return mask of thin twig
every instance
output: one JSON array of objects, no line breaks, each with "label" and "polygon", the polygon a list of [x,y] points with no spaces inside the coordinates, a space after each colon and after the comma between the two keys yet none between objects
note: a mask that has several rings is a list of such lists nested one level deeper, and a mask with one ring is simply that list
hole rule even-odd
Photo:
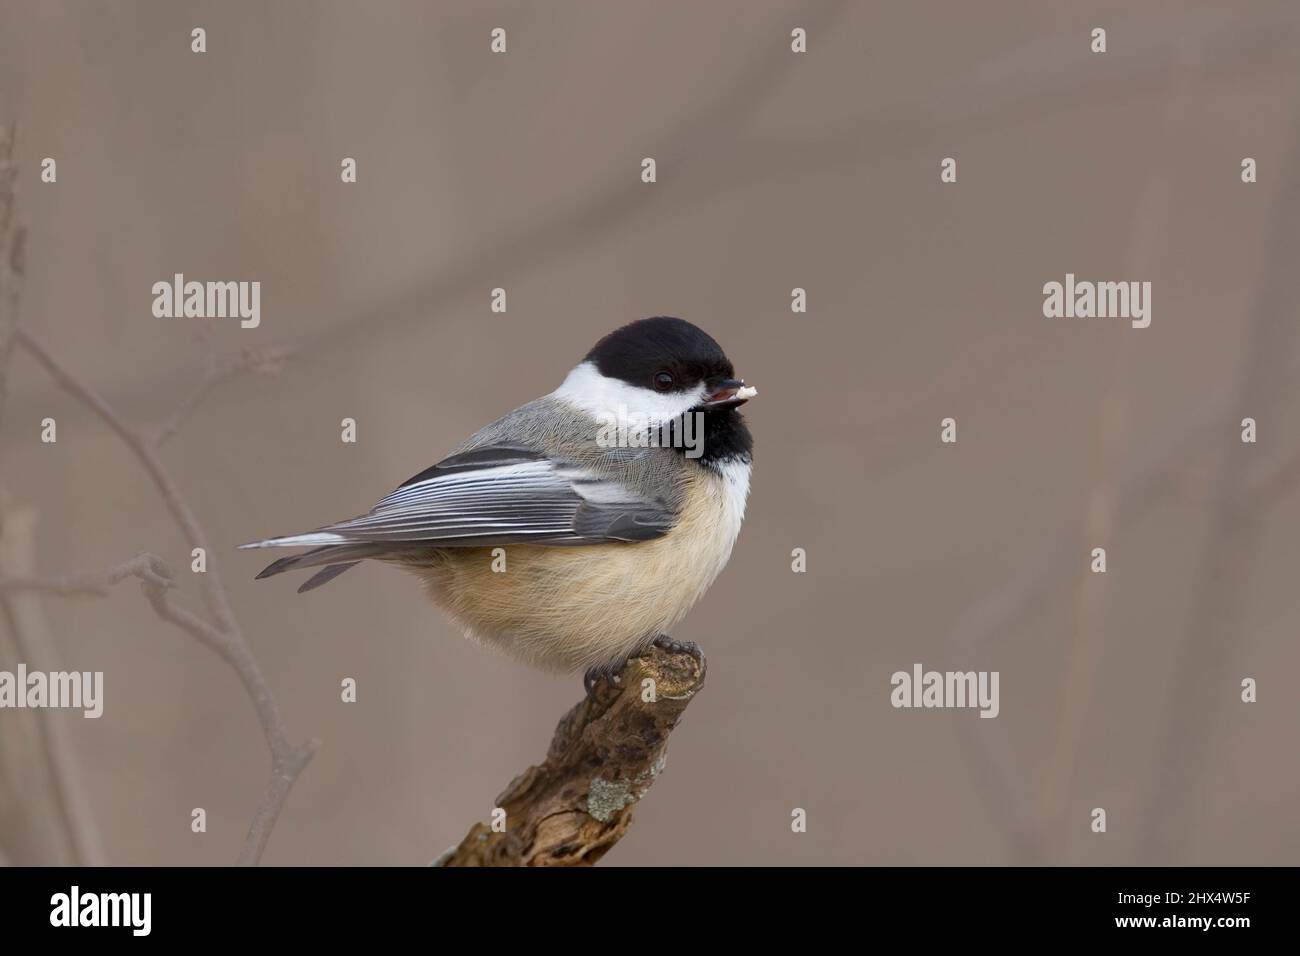
[{"label": "thin twig", "polygon": [[200,383],[187,399],[181,402],[171,417],[154,435],[153,442],[158,447],[164,445],[189,419],[197,408],[214,389],[248,371],[266,374],[275,374],[282,370],[287,359],[293,354],[291,349],[280,347],[254,348],[244,348],[236,357],[219,360],[210,360],[207,372]]},{"label": "thin twig", "polygon": [[127,425],[99,394],[74,376],[25,331],[17,331],[16,343],[35,359],[62,388],[91,409],[120,438],[145,469],[190,547],[200,547],[208,557],[208,569],[199,576],[202,598],[215,623],[210,623],[171,602],[167,588],[157,582],[143,578],[143,590],[158,615],[188,632],[224,660],[237,674],[254,705],[272,757],[271,779],[260,802],[238,858],[239,865],[255,865],[260,860],[291,787],[320,744],[315,739],[299,745],[291,742],[277,703],[246,642],[214,563],[209,538],[158,454],[157,444]]},{"label": "thin twig", "polygon": [[[41,787],[36,776],[24,771],[21,759],[13,768],[15,786],[25,779],[27,787],[20,791],[24,806],[17,824],[24,832],[5,835],[15,844],[10,849],[36,864],[58,863],[63,856],[49,841],[42,847],[38,835],[42,816],[54,823],[73,864],[81,866],[102,866],[108,862],[93,808],[67,724],[67,715],[50,708],[34,708],[26,713],[36,731],[34,757],[44,765],[49,789]],[[33,670],[59,672],[64,670],[39,597],[0,592],[0,618],[9,636],[14,660],[26,663]],[[28,574],[35,565],[37,511],[31,507],[10,509],[6,494],[0,493],[0,508],[5,514],[5,534],[0,540],[0,573]],[[17,744],[21,753],[22,725],[15,725]]]},{"label": "thin twig", "polygon": [[95,572],[82,572],[54,578],[0,577],[0,593],[23,591],[32,591],[65,596],[79,595],[106,596],[112,586],[131,576],[143,578],[152,574],[160,585],[171,586],[170,574],[162,575],[155,568],[161,558],[145,553],[113,567]]},{"label": "thin twig", "polygon": [[[39,708],[32,716],[41,745],[40,756],[47,771],[51,790],[35,799],[28,825],[39,815],[56,818],[74,862],[83,865],[103,865],[106,861],[98,828],[61,715]],[[26,225],[17,214],[16,189],[17,167],[13,159],[15,128],[0,126],[0,423],[4,416],[7,392],[7,374],[19,326],[19,307],[25,270]],[[0,618],[5,623],[20,661],[56,663],[58,657],[39,606],[15,596],[0,595]],[[0,544],[13,570],[25,574],[34,561],[34,544],[29,540],[35,516],[31,511],[11,515],[0,487]],[[18,522],[16,527],[6,527],[6,522]],[[24,514],[29,520],[18,521]]]},{"label": "thin twig", "polygon": [[18,328],[18,305],[23,283],[26,228],[17,218],[14,186],[17,174],[16,165],[13,161],[14,128],[0,125],[0,421],[3,420],[7,390],[6,371]]}]

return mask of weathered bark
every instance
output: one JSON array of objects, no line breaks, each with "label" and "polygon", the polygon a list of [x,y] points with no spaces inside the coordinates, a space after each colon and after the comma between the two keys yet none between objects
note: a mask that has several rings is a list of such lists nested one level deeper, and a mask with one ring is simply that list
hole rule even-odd
[{"label": "weathered bark", "polygon": [[544,763],[524,770],[497,799],[497,807],[505,811],[504,832],[496,832],[490,824],[476,823],[462,842],[437,862],[445,866],[580,866],[595,864],[629,829],[635,803],[645,795],[665,766],[667,739],[705,679],[705,663],[684,652],[670,652],[657,648],[625,664],[617,684],[601,682],[560,720]]}]

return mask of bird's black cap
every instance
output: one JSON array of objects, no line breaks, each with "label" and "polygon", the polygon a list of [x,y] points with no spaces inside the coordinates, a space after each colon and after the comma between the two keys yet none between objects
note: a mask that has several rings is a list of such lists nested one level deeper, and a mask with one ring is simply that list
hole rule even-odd
[{"label": "bird's black cap", "polygon": [[734,372],[732,364],[716,341],[697,326],[679,318],[662,316],[638,320],[620,328],[602,338],[586,356],[603,375],[621,380],[635,386],[665,391],[660,374],[665,372],[672,376],[671,391],[687,391],[703,381],[733,378]]},{"label": "bird's black cap", "polygon": [[[735,380],[733,365],[715,340],[693,324],[678,318],[662,316],[643,319],[629,324],[605,336],[585,356],[603,376],[621,380],[631,385],[661,392],[689,392],[703,381],[708,389],[718,389],[725,400],[741,383]],[[701,464],[715,466],[731,461],[751,461],[753,443],[749,431],[735,406],[743,403],[744,399],[707,402],[694,409],[703,413],[704,429],[704,446]]]}]

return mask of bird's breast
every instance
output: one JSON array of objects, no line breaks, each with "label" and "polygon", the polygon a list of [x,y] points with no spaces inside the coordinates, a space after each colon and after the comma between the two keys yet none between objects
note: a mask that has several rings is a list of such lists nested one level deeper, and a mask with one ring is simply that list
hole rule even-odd
[{"label": "bird's breast", "polygon": [[579,670],[613,661],[643,649],[660,634],[668,634],[711,585],[726,564],[742,524],[749,487],[750,463],[740,461],[707,467],[690,464],[677,522],[666,535],[649,541],[630,543],[618,542],[572,547],[526,545],[438,550],[416,569],[427,583],[431,597],[475,638],[538,666],[561,671]]}]

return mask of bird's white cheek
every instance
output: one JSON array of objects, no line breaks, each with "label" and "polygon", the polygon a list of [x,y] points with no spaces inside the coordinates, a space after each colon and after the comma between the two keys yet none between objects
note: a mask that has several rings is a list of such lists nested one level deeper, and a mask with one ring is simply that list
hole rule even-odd
[{"label": "bird's white cheek", "polygon": [[703,396],[703,384],[687,393],[658,393],[651,389],[633,386],[621,380],[603,376],[591,362],[584,362],[573,369],[552,396],[565,402],[602,421],[642,421],[648,425],[662,424],[683,415],[700,402]]}]

